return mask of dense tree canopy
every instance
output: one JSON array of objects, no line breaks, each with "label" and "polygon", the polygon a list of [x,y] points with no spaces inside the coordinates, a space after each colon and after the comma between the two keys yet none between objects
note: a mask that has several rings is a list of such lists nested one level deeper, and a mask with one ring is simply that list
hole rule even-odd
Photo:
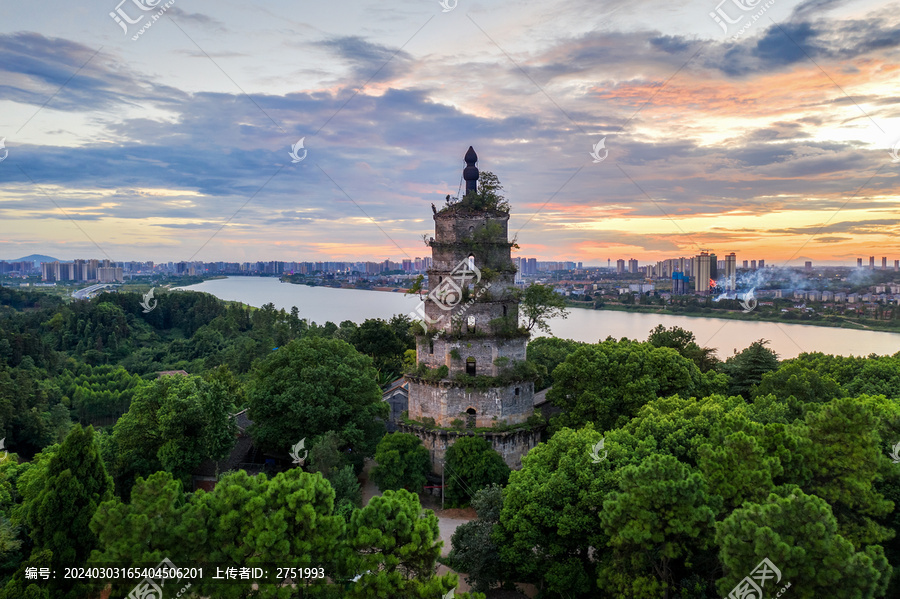
[{"label": "dense tree canopy", "polygon": [[387,418],[388,405],[382,401],[381,391],[375,381],[375,371],[370,358],[361,354],[345,341],[316,337],[307,337],[280,348],[259,364],[248,394],[253,439],[265,451],[288,453],[290,448],[302,439],[312,439],[328,431],[336,431],[350,453],[350,458],[359,471],[363,458],[373,456],[378,442],[384,433],[384,425],[375,418]]},{"label": "dense tree canopy", "polygon": [[224,385],[220,381],[207,382],[200,377],[175,375],[162,377],[139,389],[133,399],[129,410],[115,425],[113,434],[105,453],[109,460],[120,494],[126,496],[136,478],[161,470],[173,473],[187,485],[194,469],[207,459],[219,460],[228,454],[235,442],[236,427],[232,416],[234,409]]},{"label": "dense tree canopy", "polygon": [[393,433],[385,436],[378,444],[375,456],[376,465],[371,472],[371,478],[381,490],[395,490],[404,489],[417,493],[421,491],[426,482],[426,474],[431,471],[431,460],[429,452],[422,444],[420,439],[414,435],[406,433]]},{"label": "dense tree canopy", "polygon": [[[90,528],[90,523],[101,502],[112,498],[112,481],[101,458],[93,428],[75,426],[52,457],[34,469],[32,476],[22,482],[21,494],[23,498],[20,514],[21,523],[28,527],[29,535],[34,544],[33,558],[39,557],[41,551],[47,551],[53,568],[61,572],[64,566],[76,567],[84,565],[97,545],[97,537]],[[82,592],[75,580],[59,576],[50,585],[53,597],[80,597]]]},{"label": "dense tree canopy", "polygon": [[553,371],[560,364],[572,353],[578,348],[586,344],[568,339],[562,339],[554,337],[540,337],[531,341],[527,347],[527,360],[535,364],[543,374],[541,378],[535,385],[535,390],[539,391],[553,385]]},{"label": "dense tree canopy", "polygon": [[703,396],[723,390],[727,380],[713,372],[701,373],[696,364],[669,348],[658,348],[648,343],[609,339],[601,343],[582,347],[573,352],[553,371],[554,387],[548,394],[550,401],[564,411],[554,422],[554,426],[580,426],[592,421],[599,430],[608,430],[626,423],[646,403],[658,397],[679,394],[683,396]]},{"label": "dense tree canopy", "polygon": [[702,348],[696,342],[695,336],[692,332],[677,326],[666,328],[661,324],[651,330],[647,342],[656,347],[668,347],[676,350],[683,356],[695,362],[702,372],[706,372],[715,368],[720,363],[713,348]]},{"label": "dense tree canopy", "polygon": [[609,459],[594,463],[590,450],[603,438],[590,424],[579,430],[561,429],[548,440],[534,448],[523,459],[523,468],[510,474],[509,484],[504,491],[504,503],[494,537],[504,562],[512,569],[516,580],[532,582],[549,591],[555,597],[596,595],[596,565],[589,548],[603,548],[609,540],[601,530],[597,517],[605,496],[615,485],[610,466],[615,457],[611,447]]},{"label": "dense tree canopy", "polygon": [[752,343],[749,347],[729,358],[722,364],[722,370],[730,376],[729,394],[736,395],[741,395],[746,398],[750,397],[755,386],[760,384],[764,375],[778,368],[778,359],[776,353],[765,346],[769,343],[765,340],[759,340]]},{"label": "dense tree canopy", "polygon": [[474,497],[478,490],[492,484],[506,485],[511,471],[500,454],[495,451],[487,440],[476,435],[457,438],[446,452],[444,465],[445,473],[445,498],[452,505],[467,505]]},{"label": "dense tree canopy", "polygon": [[[90,597],[89,589],[25,579],[24,568],[113,562],[155,565],[167,557],[178,565],[228,563],[238,567],[269,561],[322,564],[333,584],[301,580],[297,589],[276,585],[215,585],[213,580],[197,581],[182,599],[205,597],[442,597],[457,585],[456,574],[437,575],[438,522],[413,493],[387,490],[363,506],[357,474],[366,456],[377,457],[373,476],[385,488],[418,490],[431,460],[417,438],[396,434],[385,437],[381,422],[387,411],[377,384],[411,348],[408,318],[317,325],[300,318],[300,312],[226,304],[202,293],[160,292],[158,309],[143,314],[138,294],[123,292],[71,303],[41,293],[0,288],[0,499],[0,599]],[[562,413],[514,472],[480,436],[459,437],[445,455],[449,503],[471,501],[479,517],[457,529],[448,563],[480,591],[532,582],[546,599],[610,596],[709,599],[726,596],[761,564],[777,567],[782,577],[767,579],[764,596],[879,598],[900,596],[900,468],[893,456],[900,439],[900,356],[842,357],[810,352],[781,362],[762,340],[718,364],[685,329],[656,327],[647,342],[608,339],[594,345],[541,337],[527,349]],[[213,491],[193,491],[190,476],[201,460],[227,454],[235,440],[235,410],[249,408],[256,446],[250,451],[266,474],[251,475],[239,467],[221,475]],[[288,449],[303,437],[310,452],[305,465],[288,464]],[[268,450],[285,457],[284,464],[262,464]],[[112,597],[125,597],[134,585],[114,584]],[[157,371],[180,369],[191,375],[157,377]]]}]

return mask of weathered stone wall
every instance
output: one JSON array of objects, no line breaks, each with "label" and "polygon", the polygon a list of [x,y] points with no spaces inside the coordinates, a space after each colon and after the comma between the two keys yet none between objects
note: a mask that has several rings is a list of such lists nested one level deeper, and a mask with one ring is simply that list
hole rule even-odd
[{"label": "weathered stone wall", "polygon": [[503,387],[495,387],[487,389],[466,388],[447,381],[429,382],[411,379],[409,389],[408,415],[410,419],[420,421],[426,418],[433,418],[438,426],[450,427],[455,419],[468,420],[464,414],[470,409],[475,410],[474,428],[485,428],[504,423],[511,424],[524,423],[533,413],[533,403],[534,389],[533,382],[522,382]]},{"label": "weathered stone wall", "polygon": [[437,474],[442,474],[446,451],[459,437],[468,436],[483,436],[503,458],[506,464],[512,469],[521,469],[523,456],[540,442],[541,429],[512,431],[500,433],[479,433],[431,430],[416,426],[400,424],[399,431],[414,434],[420,438],[431,454],[433,471]]},{"label": "weathered stone wall", "polygon": [[478,228],[483,227],[490,223],[496,223],[502,228],[502,232],[499,236],[505,241],[508,237],[508,228],[509,214],[498,211],[488,211],[478,212],[474,211],[466,214],[458,212],[450,212],[434,215],[435,227],[435,240],[446,243],[453,243],[472,235]]},{"label": "weathered stone wall", "polygon": [[[480,268],[484,266],[497,270],[504,270],[512,267],[511,255],[508,237],[508,214],[498,213],[480,213],[476,216],[462,216],[451,214],[435,215],[435,233],[432,255],[433,260],[432,271],[439,274],[443,271],[451,271],[471,253],[475,255],[476,263]],[[498,232],[489,239],[480,239],[476,251],[472,251],[474,237],[487,226],[495,228]],[[437,282],[429,282],[433,287]]]},{"label": "weathered stone wall", "polygon": [[461,300],[456,305],[448,306],[433,301],[429,298],[425,300],[425,314],[432,329],[453,332],[471,332],[490,333],[492,329],[490,323],[494,320],[506,317],[513,323],[518,323],[518,303],[511,298],[512,283],[506,287],[492,281],[489,285],[481,283],[465,302]]},{"label": "weathered stone wall", "polygon": [[[466,371],[466,360],[472,356],[476,361],[476,375],[498,376],[499,369],[494,363],[497,358],[506,357],[510,362],[526,360],[526,340],[522,338],[501,341],[490,337],[453,340],[440,336],[436,338],[421,336],[417,338],[417,352],[418,360],[432,368],[446,365],[450,370],[450,378],[457,373]],[[460,357],[456,359],[451,356],[452,349],[456,349]]]}]

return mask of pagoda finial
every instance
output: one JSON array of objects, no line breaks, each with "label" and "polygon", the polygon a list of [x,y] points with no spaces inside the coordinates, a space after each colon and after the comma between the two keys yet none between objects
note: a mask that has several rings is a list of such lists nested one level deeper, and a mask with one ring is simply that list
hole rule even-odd
[{"label": "pagoda finial", "polygon": [[477,190],[477,183],[479,176],[479,169],[475,166],[478,159],[477,155],[472,146],[471,145],[465,155],[464,159],[467,165],[463,173],[463,177],[466,182],[466,195]]}]

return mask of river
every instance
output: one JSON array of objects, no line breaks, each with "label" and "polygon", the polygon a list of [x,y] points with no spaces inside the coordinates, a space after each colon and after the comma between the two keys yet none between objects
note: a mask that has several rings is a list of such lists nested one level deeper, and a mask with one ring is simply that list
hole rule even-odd
[{"label": "river", "polygon": [[[900,350],[900,334],[770,322],[760,322],[572,308],[567,319],[551,319],[550,324],[554,336],[588,342],[596,342],[608,337],[646,340],[650,330],[659,324],[669,327],[676,326],[692,331],[701,346],[714,347],[722,360],[759,339],[769,339],[770,346],[782,359],[796,357],[799,353],[818,351],[838,355],[894,354]],[[273,277],[229,277],[224,279],[211,280],[183,288],[209,293],[223,300],[236,301],[258,307],[270,302],[278,309],[297,306],[301,316],[319,324],[331,321],[336,324],[348,320],[359,323],[368,318],[388,319],[397,314],[407,314],[416,309],[418,298],[398,293],[307,286],[284,283]]]}]

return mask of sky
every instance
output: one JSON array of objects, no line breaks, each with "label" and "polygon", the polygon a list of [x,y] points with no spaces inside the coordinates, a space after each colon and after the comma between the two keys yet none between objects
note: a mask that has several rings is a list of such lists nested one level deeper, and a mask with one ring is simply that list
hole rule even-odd
[{"label": "sky", "polygon": [[636,258],[642,263],[711,251],[774,264],[856,264],[856,257],[900,259],[900,2],[816,0],[562,1],[425,0],[347,2],[147,0],[0,2],[0,260],[37,253],[70,259],[247,261],[396,260],[430,255],[421,235],[434,232],[431,207],[459,193],[465,150],[473,145],[481,168],[498,175],[511,206],[510,231],[522,249],[515,255],[606,266],[606,260]]}]

